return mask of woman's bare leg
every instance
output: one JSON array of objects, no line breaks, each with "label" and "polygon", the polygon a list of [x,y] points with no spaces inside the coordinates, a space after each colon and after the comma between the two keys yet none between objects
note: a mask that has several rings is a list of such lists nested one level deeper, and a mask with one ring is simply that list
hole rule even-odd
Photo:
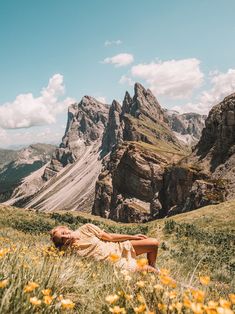
[{"label": "woman's bare leg", "polygon": [[158,249],[159,243],[156,238],[146,238],[148,239],[138,240],[131,240],[131,242],[135,250],[137,256],[144,253],[147,253],[147,256],[148,262],[151,267],[155,267],[155,263],[156,263]]}]

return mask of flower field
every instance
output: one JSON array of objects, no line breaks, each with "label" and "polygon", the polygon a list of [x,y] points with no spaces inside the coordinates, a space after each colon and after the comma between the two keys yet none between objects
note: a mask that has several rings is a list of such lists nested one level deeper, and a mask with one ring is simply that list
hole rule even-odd
[{"label": "flower field", "polygon": [[[205,262],[200,263],[191,261],[188,255],[188,259],[192,265],[186,265],[185,261],[174,250],[175,262],[170,256],[170,250],[166,249],[176,241],[178,232],[185,238],[185,226],[175,222],[164,223],[161,233],[159,228],[159,236],[165,244],[160,250],[159,260],[160,274],[141,272],[133,274],[125,270],[115,268],[115,255],[110,256],[110,262],[101,263],[86,259],[81,259],[73,253],[58,252],[50,243],[47,231],[37,230],[37,214],[9,208],[2,208],[0,215],[1,219],[0,228],[0,313],[137,313],[190,313],[227,314],[234,313],[235,308],[234,279],[229,269],[225,269],[226,263],[221,264],[227,274],[219,281],[214,274],[218,270]],[[61,223],[46,214],[40,216],[42,226],[46,227]],[[127,228],[110,222],[107,225],[107,229],[112,228]],[[156,229],[156,225],[150,223],[148,232],[152,235]],[[140,267],[146,265],[146,260],[141,256],[138,262]],[[192,234],[188,235],[189,239],[198,237],[198,233],[193,229]],[[33,227],[33,220],[35,224],[35,230],[25,230],[24,225]],[[98,221],[99,224],[105,224],[105,221]],[[132,226],[135,233],[138,227]],[[208,240],[210,235],[207,229]],[[220,249],[218,245],[219,254],[221,255]],[[75,224],[72,219],[71,225]]]}]

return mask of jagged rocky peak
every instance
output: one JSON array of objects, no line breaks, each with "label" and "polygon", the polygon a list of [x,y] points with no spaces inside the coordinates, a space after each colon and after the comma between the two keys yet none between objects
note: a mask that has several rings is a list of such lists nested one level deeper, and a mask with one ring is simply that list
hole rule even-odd
[{"label": "jagged rocky peak", "polygon": [[160,140],[170,142],[179,147],[182,146],[175,136],[169,126],[167,117],[155,97],[149,89],[146,90],[140,83],[136,83],[134,89],[134,94],[133,99],[128,92],[126,92],[121,109],[118,102],[114,101],[110,108],[109,115],[109,121],[105,130],[102,145],[104,155],[110,151],[116,144],[120,144],[124,141],[138,141],[145,142],[156,146]]},{"label": "jagged rocky peak", "polygon": [[86,150],[86,146],[92,145],[101,144],[103,133],[108,120],[108,114],[109,106],[98,101],[94,98],[89,96],[84,96],[80,102],[70,105],[68,111],[68,117],[66,130],[59,148],[54,153],[50,163],[45,170],[43,177],[46,180],[48,180],[68,164],[74,162],[82,156]]},{"label": "jagged rocky peak", "polygon": [[126,91],[123,102],[122,108],[122,112],[125,113],[130,113],[131,106],[132,102],[132,99],[128,91]]},{"label": "jagged rocky peak", "polygon": [[174,131],[177,138],[184,143],[190,146],[195,145],[198,141],[200,138],[202,131],[205,126],[205,120],[207,116],[196,113],[186,113],[180,114],[179,112],[165,109],[165,112],[167,116],[171,129]]},{"label": "jagged rocky peak", "polygon": [[121,117],[122,108],[118,101],[114,100],[113,101],[109,110],[108,121],[107,125],[105,129],[102,141],[102,150],[104,154],[110,151],[111,151],[112,147],[117,144],[121,142],[122,142],[123,134],[123,128],[122,124]]},{"label": "jagged rocky peak", "polygon": [[235,152],[235,92],[226,98],[221,102],[212,108],[205,123],[206,126],[202,133],[202,136],[195,149],[196,154],[202,159],[206,158],[206,157],[210,159],[212,168],[214,168],[225,161],[225,160]]},{"label": "jagged rocky peak", "polygon": [[158,123],[162,121],[166,122],[166,118],[163,111],[156,98],[148,88],[147,90],[139,83],[135,83],[134,88],[134,95],[132,99],[127,91],[123,102],[123,114],[128,113],[130,113],[133,117],[138,118],[142,115],[146,117],[147,117],[153,121]]}]

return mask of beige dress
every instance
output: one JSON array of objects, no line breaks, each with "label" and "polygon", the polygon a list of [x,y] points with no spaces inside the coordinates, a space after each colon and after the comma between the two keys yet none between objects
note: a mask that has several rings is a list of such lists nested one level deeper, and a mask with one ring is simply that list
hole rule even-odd
[{"label": "beige dress", "polygon": [[121,242],[112,242],[104,241],[100,239],[100,235],[103,230],[97,226],[90,223],[85,224],[75,231],[76,237],[79,238],[75,241],[74,246],[79,256],[86,257],[92,257],[98,260],[109,260],[110,254],[118,255],[119,260],[114,263],[117,266],[131,271],[135,270],[137,266],[136,259],[136,254],[132,244],[129,240]]}]

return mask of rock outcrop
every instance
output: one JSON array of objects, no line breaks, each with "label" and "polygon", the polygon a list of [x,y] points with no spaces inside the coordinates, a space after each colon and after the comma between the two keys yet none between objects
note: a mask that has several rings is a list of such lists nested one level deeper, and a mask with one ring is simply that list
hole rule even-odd
[{"label": "rock outcrop", "polygon": [[213,180],[217,180],[217,182],[225,184],[227,192],[226,199],[232,199],[235,195],[235,94],[232,94],[227,97],[220,103],[212,108],[206,120],[206,126],[203,131],[201,138],[194,150],[192,155],[188,160],[188,162],[194,162],[200,167],[206,170]]},{"label": "rock outcrop", "polygon": [[10,198],[13,192],[25,177],[36,171],[50,161],[52,155],[56,148],[54,145],[44,144],[37,143],[39,144],[33,144],[25,148],[18,150],[1,150],[0,153],[2,156],[2,165],[0,165],[0,201],[5,201]]},{"label": "rock outcrop", "polygon": [[[192,210],[206,205],[219,203],[235,196],[235,111],[234,107],[235,95],[228,96],[218,105],[212,109],[205,123],[201,138],[191,154],[186,157],[181,145],[176,138],[175,134],[188,135],[198,139],[204,124],[205,117],[197,114],[189,114],[179,115],[175,113],[170,115],[163,111],[151,92],[145,89],[139,83],[135,87],[135,94],[133,98],[126,92],[117,128],[123,127],[121,142],[119,137],[119,145],[116,135],[116,141],[113,141],[111,155],[105,159],[102,171],[96,184],[96,194],[92,213],[98,215],[119,221],[128,222],[146,221]],[[176,130],[173,135],[172,129]]]},{"label": "rock outcrop", "polygon": [[165,110],[165,112],[168,118],[169,124],[175,135],[178,139],[184,143],[189,146],[193,146],[197,143],[201,136],[202,131],[205,126],[205,122],[206,116],[195,113],[189,113],[179,114],[179,113],[175,111]]},{"label": "rock outcrop", "polygon": [[108,119],[108,105],[103,104],[91,97],[85,95],[80,102],[70,106],[68,112],[68,121],[64,136],[59,148],[57,148],[50,161],[47,165],[25,179],[19,188],[15,190],[12,198],[7,202],[21,207],[35,208],[41,210],[53,210],[57,209],[78,210],[86,210],[92,206],[96,179],[101,169],[101,162],[100,158],[103,133]]},{"label": "rock outcrop", "polygon": [[126,92],[123,103],[122,110],[119,104],[113,102],[109,114],[109,120],[104,134],[103,147],[106,152],[112,150],[111,154],[103,162],[104,166],[96,184],[96,193],[92,213],[98,215],[123,222],[145,221],[159,217],[162,213],[162,206],[160,196],[163,186],[163,177],[165,169],[171,162],[175,162],[184,156],[184,151],[182,146],[169,127],[167,117],[154,96],[150,90],[146,90],[143,86],[137,83],[135,86],[133,98]]},{"label": "rock outcrop", "polygon": [[42,178],[45,180],[49,180],[66,166],[73,163],[81,157],[85,153],[87,146],[92,145],[93,143],[101,141],[105,127],[107,123],[107,118],[108,106],[89,96],[84,96],[79,104],[72,104],[68,110],[68,118],[65,133],[59,148],[54,153],[50,163],[46,168]]},{"label": "rock outcrop", "polygon": [[158,197],[158,193],[162,189],[164,168],[168,165],[168,160],[155,151],[147,148],[142,143],[131,143],[125,142],[111,153],[109,160],[101,173],[96,184],[96,195],[92,213],[98,215],[115,220],[125,222],[142,221],[147,221],[156,215],[161,207]]}]

